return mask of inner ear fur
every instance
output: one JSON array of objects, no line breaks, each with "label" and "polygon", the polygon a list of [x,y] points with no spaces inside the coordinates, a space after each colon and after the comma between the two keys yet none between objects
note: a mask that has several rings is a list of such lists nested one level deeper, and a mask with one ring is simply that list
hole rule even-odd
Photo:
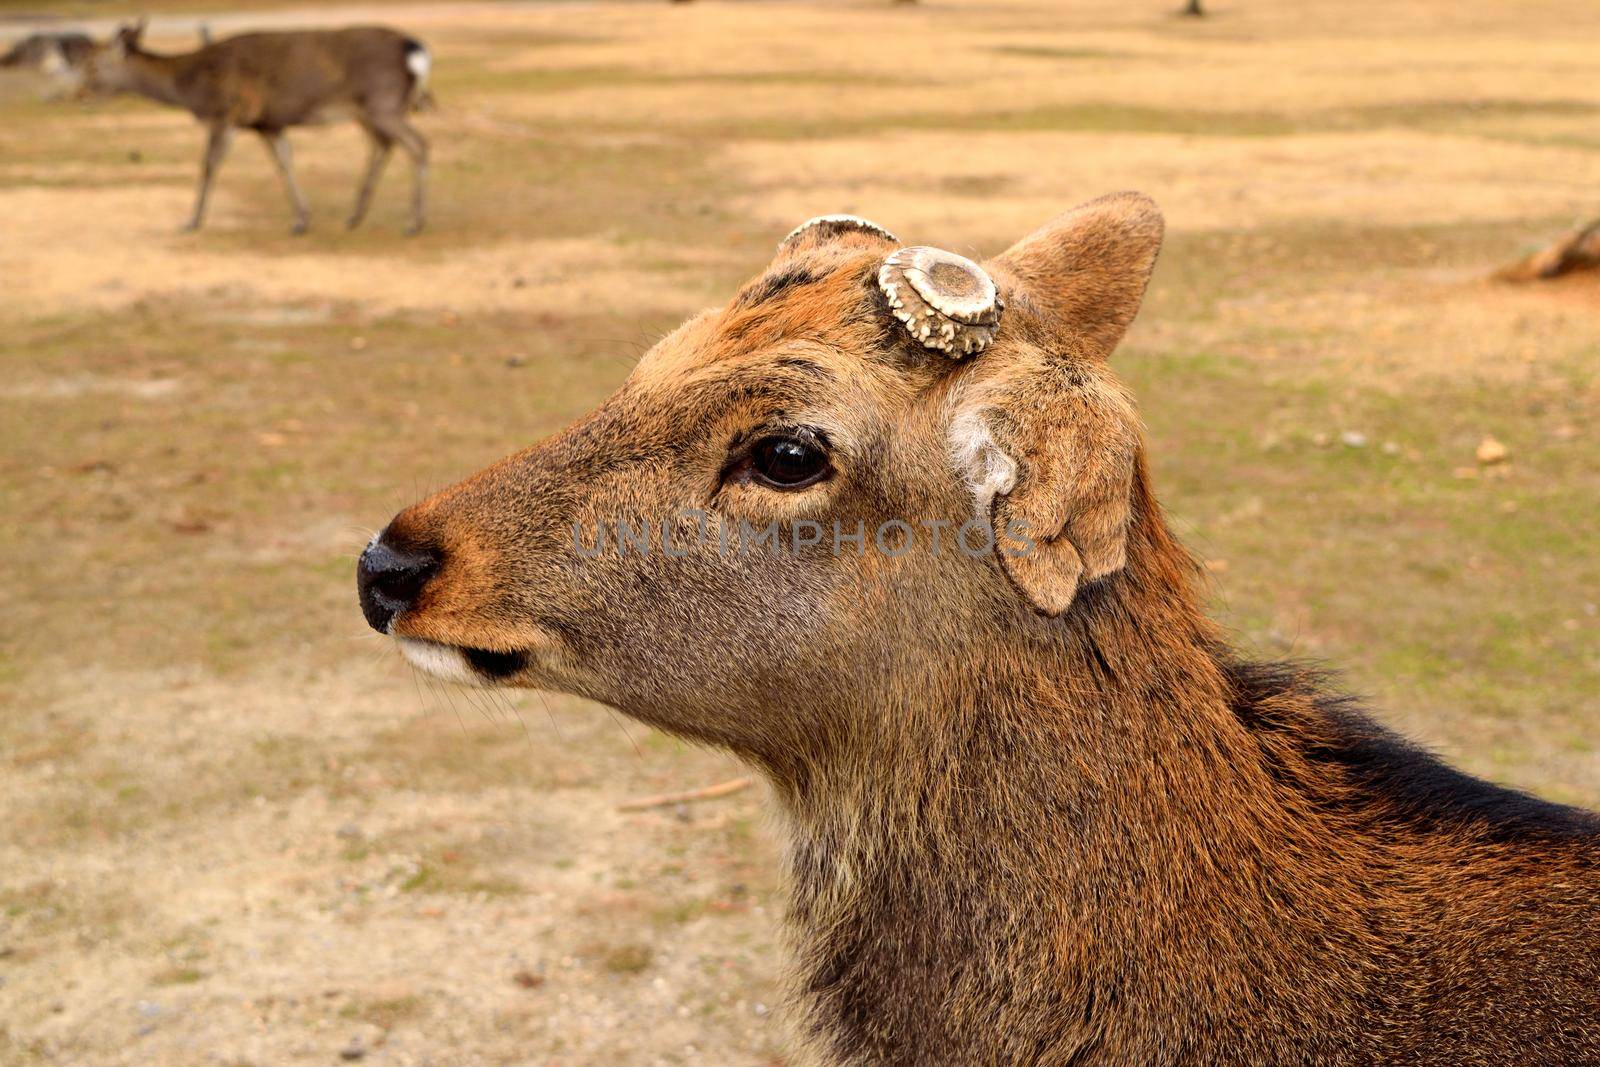
[{"label": "inner ear fur", "polygon": [[1141,431],[1132,400],[1104,363],[1137,314],[1165,228],[1154,203],[1140,194],[1125,193],[1099,198],[1063,214],[987,264],[1011,306],[1002,331],[1011,337],[975,359],[956,388],[956,407],[950,425],[952,447],[971,484],[978,508],[987,512],[996,532],[999,558],[1009,578],[1040,613],[1058,617],[1069,609],[1081,583],[1122,569]]},{"label": "inner ear fur", "polygon": [[1140,436],[1132,400],[1100,367],[1048,357],[1008,363],[1005,376],[992,378],[981,386],[981,399],[965,401],[952,426],[952,442],[981,510],[985,510],[997,535],[998,556],[1009,578],[1038,611],[1055,617],[1068,611],[1081,583],[1119,571],[1125,565],[1127,533]]}]

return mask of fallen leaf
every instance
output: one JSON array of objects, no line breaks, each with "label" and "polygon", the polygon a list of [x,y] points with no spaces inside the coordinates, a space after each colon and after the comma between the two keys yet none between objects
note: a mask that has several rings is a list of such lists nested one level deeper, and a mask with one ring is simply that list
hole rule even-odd
[{"label": "fallen leaf", "polygon": [[1509,456],[1509,451],[1505,445],[1493,437],[1486,435],[1476,448],[1475,455],[1478,463],[1486,466],[1501,463],[1507,460]]}]

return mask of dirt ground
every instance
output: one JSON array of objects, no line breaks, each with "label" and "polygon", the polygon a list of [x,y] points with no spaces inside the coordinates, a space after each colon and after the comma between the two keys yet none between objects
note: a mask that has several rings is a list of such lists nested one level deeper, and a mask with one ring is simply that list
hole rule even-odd
[{"label": "dirt ground", "polygon": [[[422,684],[362,622],[353,597],[354,553],[396,508],[565,423],[611,390],[654,336],[758,270],[788,227],[823,211],[862,212],[911,240],[987,255],[1079,199],[1134,186],[1163,203],[1171,236],[1142,318],[1117,359],[1141,400],[1162,500],[1216,577],[1216,608],[1247,648],[1329,661],[1391,721],[1475,772],[1567,801],[1600,806],[1600,383],[1600,280],[1517,287],[1488,282],[1492,270],[1600,208],[1600,9],[1588,1],[1283,3],[1217,0],[1213,18],[1185,21],[1158,2],[420,4],[207,14],[214,29],[385,19],[430,42],[439,108],[417,119],[435,147],[433,224],[419,239],[402,239],[406,170],[395,161],[367,229],[340,228],[365,150],[353,126],[295,131],[299,171],[315,211],[312,233],[295,239],[265,151],[241,137],[221,174],[207,231],[181,236],[201,140],[187,116],[139,101],[55,102],[36,78],[0,77],[0,959],[0,1064],[786,1064],[778,861],[759,786],[703,805],[620,813],[625,798],[722,782],[743,772],[729,757],[690,748],[582,701],[535,693],[494,697]],[[200,4],[155,20],[155,45],[187,46]],[[132,5],[28,2],[25,7],[109,20]],[[13,4],[2,4],[0,38],[26,32]],[[1506,460],[1479,461],[1485,438],[1505,446]]]}]

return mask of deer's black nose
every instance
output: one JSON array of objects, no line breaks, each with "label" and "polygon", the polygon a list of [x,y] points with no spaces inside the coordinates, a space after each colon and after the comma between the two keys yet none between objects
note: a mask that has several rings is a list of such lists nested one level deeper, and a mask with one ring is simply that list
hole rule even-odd
[{"label": "deer's black nose", "polygon": [[386,632],[394,617],[411,606],[425,585],[436,572],[439,564],[438,556],[431,552],[402,549],[386,543],[380,538],[368,546],[360,558],[357,571],[358,590],[361,607],[368,624],[380,632]]}]

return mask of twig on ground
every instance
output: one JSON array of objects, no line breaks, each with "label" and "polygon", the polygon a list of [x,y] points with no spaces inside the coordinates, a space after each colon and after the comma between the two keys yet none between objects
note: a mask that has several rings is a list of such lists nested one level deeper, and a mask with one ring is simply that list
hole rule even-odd
[{"label": "twig on ground", "polygon": [[740,791],[750,786],[753,781],[747,777],[741,777],[701,788],[683,792],[655,795],[627,801],[617,805],[617,810],[627,812],[638,811],[724,797]]}]

